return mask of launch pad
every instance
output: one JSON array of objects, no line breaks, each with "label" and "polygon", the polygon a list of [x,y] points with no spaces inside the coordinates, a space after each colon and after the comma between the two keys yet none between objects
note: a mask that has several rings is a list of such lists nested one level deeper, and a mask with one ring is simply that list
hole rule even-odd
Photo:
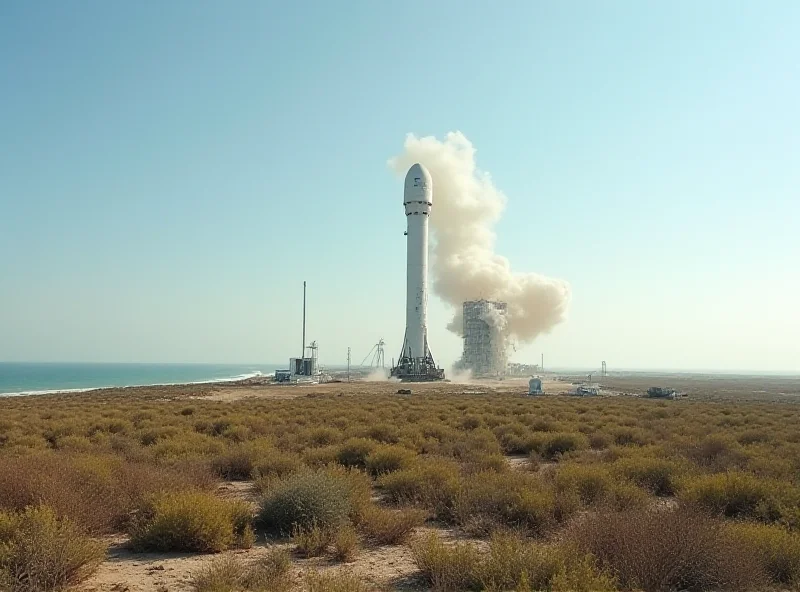
[{"label": "launch pad", "polygon": [[428,382],[444,380],[444,369],[438,368],[432,358],[425,359],[421,358],[412,359],[410,358],[404,358],[399,361],[397,366],[391,369],[391,377],[399,379],[404,382]]},{"label": "launch pad", "polygon": [[[426,353],[425,357],[418,358],[407,355],[401,355],[396,366],[390,369],[390,376],[405,382],[425,382],[442,380],[445,378],[444,369],[437,367],[431,353],[427,348],[427,341],[426,343]],[[404,342],[403,352],[409,351],[406,344]]]}]

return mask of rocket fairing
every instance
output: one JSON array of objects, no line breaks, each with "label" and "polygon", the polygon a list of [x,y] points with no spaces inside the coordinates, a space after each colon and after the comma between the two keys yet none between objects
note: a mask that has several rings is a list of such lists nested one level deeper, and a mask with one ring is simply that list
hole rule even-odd
[{"label": "rocket fairing", "polygon": [[433,203],[433,184],[431,175],[425,167],[418,163],[409,168],[405,178],[403,201],[407,222],[407,270],[406,331],[401,354],[396,367],[392,369],[392,375],[405,380],[436,380],[444,378],[444,372],[436,366],[428,346],[427,335],[427,278],[428,256],[428,232],[429,218]]}]

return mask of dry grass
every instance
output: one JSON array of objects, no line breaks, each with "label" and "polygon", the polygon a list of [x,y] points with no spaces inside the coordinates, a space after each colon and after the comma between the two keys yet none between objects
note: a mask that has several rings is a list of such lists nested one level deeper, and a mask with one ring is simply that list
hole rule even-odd
[{"label": "dry grass", "polygon": [[411,552],[417,565],[425,579],[435,592],[457,592],[474,588],[479,584],[473,569],[480,563],[480,554],[472,545],[466,544],[446,545],[437,534],[432,534],[415,541],[411,545]]},{"label": "dry grass", "polygon": [[64,590],[83,581],[95,571],[105,556],[105,547],[83,535],[73,523],[65,519],[59,520],[53,511],[45,507],[39,508],[31,507],[20,513],[0,512],[0,589],[16,592],[42,592]]},{"label": "dry grass", "polygon": [[370,589],[357,575],[345,572],[328,572],[322,573],[314,571],[309,571],[306,575],[306,592],[370,592]]},{"label": "dry grass", "polygon": [[296,546],[297,552],[304,557],[318,557],[324,555],[334,538],[334,532],[342,531],[349,527],[340,524],[336,529],[330,526],[321,526],[313,522],[309,525],[305,526],[298,524],[293,525],[292,539]]},{"label": "dry grass", "polygon": [[[135,542],[154,548],[218,549],[253,544],[249,512],[242,504],[217,506],[212,493],[218,480],[253,479],[261,499],[257,533],[291,533],[293,528],[322,527],[331,538],[325,551],[347,558],[355,528],[369,545],[393,544],[405,540],[424,517],[487,539],[510,530],[537,537],[539,541],[574,539],[582,553],[593,552],[598,564],[585,559],[548,579],[548,589],[580,587],[573,573],[597,573],[597,566],[611,571],[623,587],[637,585],[645,589],[684,585],[742,587],[759,573],[779,585],[796,585],[795,543],[800,523],[800,427],[795,406],[782,403],[681,401],[673,403],[621,397],[589,400],[563,397],[527,398],[500,394],[464,395],[456,385],[440,385],[417,397],[378,395],[230,401],[189,400],[193,386],[0,400],[0,511],[21,512],[28,506],[47,506],[59,522],[91,535],[132,532]],[[670,542],[661,554],[647,540],[678,540],[682,535],[706,562],[698,563],[673,550],[683,546]],[[661,525],[668,513],[650,513],[649,508],[674,508],[693,513],[692,529],[683,515]],[[537,575],[527,572],[515,582],[518,587],[541,585]],[[508,463],[507,454],[529,455],[533,462],[522,467]],[[448,558],[436,577],[444,590],[449,586]],[[179,502],[183,491],[204,499],[194,504]],[[480,575],[472,571],[465,586],[482,587]],[[737,558],[737,565],[723,561],[724,553]],[[738,524],[743,520],[759,522],[762,526]],[[365,394],[372,386],[351,387]],[[469,556],[475,549],[452,552]]]},{"label": "dry grass", "polygon": [[337,561],[346,562],[350,562],[354,560],[358,552],[359,539],[355,530],[348,525],[337,530],[333,538],[334,551],[333,556]]},{"label": "dry grass", "polygon": [[134,521],[131,528],[131,544],[135,549],[145,551],[168,551],[219,552],[234,546],[247,547],[252,545],[254,536],[251,525],[252,515],[248,506],[242,502],[233,502],[220,499],[208,493],[196,491],[162,493],[151,502]]},{"label": "dry grass", "polygon": [[567,539],[574,547],[597,558],[602,566],[617,577],[624,588],[656,592],[664,590],[707,590],[711,589],[742,590],[760,589],[765,581],[762,567],[746,548],[724,536],[721,522],[690,509],[667,510],[662,509],[618,513],[604,512],[586,518],[569,531]]},{"label": "dry grass", "polygon": [[781,526],[746,523],[735,523],[726,526],[726,534],[733,545],[738,545],[755,555],[773,583],[800,588],[800,533],[791,531]]},{"label": "dry grass", "polygon": [[359,528],[370,543],[378,545],[389,545],[400,544],[406,541],[416,527],[422,525],[426,517],[426,511],[411,509],[391,510],[372,505],[363,513],[359,522]]},{"label": "dry grass", "polygon": [[193,575],[191,583],[194,592],[283,592],[291,586],[290,570],[291,566],[291,559],[285,550],[275,549],[255,563],[247,564],[232,556],[225,556],[215,559],[210,565]]},{"label": "dry grass", "polygon": [[505,533],[493,535],[489,543],[487,552],[482,553],[470,543],[447,544],[435,533],[416,540],[411,544],[412,554],[424,577],[433,590],[440,592],[453,592],[465,590],[482,590],[499,592],[507,590],[537,590],[609,592],[616,590],[614,577],[600,570],[593,558],[574,549],[551,544],[536,543],[517,535]]}]

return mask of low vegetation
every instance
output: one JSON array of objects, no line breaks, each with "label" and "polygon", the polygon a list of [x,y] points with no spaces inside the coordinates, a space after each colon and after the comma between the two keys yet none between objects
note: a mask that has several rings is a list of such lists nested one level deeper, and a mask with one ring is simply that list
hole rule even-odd
[{"label": "low vegetation", "polygon": [[156,496],[133,522],[130,532],[132,548],[142,551],[166,551],[219,552],[232,547],[249,547],[253,544],[252,513],[246,503],[222,500],[207,492],[171,492]]},{"label": "low vegetation", "polygon": [[69,519],[59,519],[52,510],[46,507],[30,507],[21,512],[0,512],[0,589],[15,592],[36,592],[64,590],[85,580],[95,571],[105,556],[105,549],[103,545],[86,537]]},{"label": "low vegetation", "polygon": [[194,575],[192,579],[192,586],[195,592],[282,592],[288,589],[291,585],[290,571],[291,567],[291,558],[285,550],[275,549],[259,560],[248,564],[233,556],[224,556],[214,560],[211,564]]},{"label": "low vegetation", "polygon": [[[286,589],[290,562],[304,556],[312,562],[347,563],[383,545],[408,545],[425,580],[437,590],[662,590],[790,588],[800,586],[800,428],[796,406],[784,403],[665,401],[612,398],[522,397],[494,394],[330,396],[224,401],[185,398],[192,390],[176,388],[0,399],[0,589],[23,591],[64,589],[85,580],[103,558],[102,536],[127,534],[134,549],[212,553],[251,546],[255,540],[292,537],[297,553],[272,556],[264,563],[220,557],[194,578],[197,591]],[[292,582],[313,590],[358,589],[346,565],[318,574],[310,573]],[[258,499],[251,503],[223,499],[216,490],[221,481],[251,481]],[[446,529],[462,542],[421,533]]]},{"label": "low vegetation", "polygon": [[591,555],[578,553],[557,545],[532,542],[517,535],[503,534],[494,535],[489,542],[487,551],[481,552],[471,543],[445,543],[439,535],[432,533],[413,542],[411,548],[414,559],[428,583],[436,592],[456,592],[466,590],[485,590],[490,591],[513,590],[551,590],[557,592],[577,591],[610,592],[617,589],[614,578],[600,569]]}]

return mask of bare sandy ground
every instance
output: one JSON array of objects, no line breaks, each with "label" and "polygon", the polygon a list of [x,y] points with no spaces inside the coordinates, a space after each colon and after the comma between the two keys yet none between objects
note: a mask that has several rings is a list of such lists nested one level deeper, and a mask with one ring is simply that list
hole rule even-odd
[{"label": "bare sandy ground", "polygon": [[[231,555],[247,561],[255,561],[264,556],[277,546],[292,550],[293,544],[286,542],[268,544],[260,542],[248,550],[231,551],[217,555],[207,555],[164,553],[134,554],[124,548],[124,541],[116,539],[110,549],[108,558],[101,566],[98,572],[80,589],[84,592],[187,592],[192,590],[192,576],[220,556]],[[420,590],[416,574],[417,570],[408,548],[404,546],[384,546],[386,547],[362,549],[353,562],[344,564],[335,563],[325,558],[303,559],[295,557],[292,570],[292,578],[296,589],[301,589],[307,571],[345,570],[358,574],[363,581],[370,584],[377,590]]]},{"label": "bare sandy ground", "polygon": [[[316,384],[279,385],[275,384],[259,385],[243,384],[239,385],[209,386],[194,394],[192,398],[222,401],[232,401],[244,399],[285,399],[301,397],[328,396],[348,396],[390,394],[396,394],[399,389],[410,389],[413,394],[457,394],[474,395],[492,393],[526,394],[528,386],[528,379],[509,379],[504,381],[492,380],[479,380],[468,382],[399,383],[394,381],[376,382],[359,381]],[[566,394],[571,387],[571,383],[552,380],[545,380],[542,385],[547,393],[556,394]]]}]

